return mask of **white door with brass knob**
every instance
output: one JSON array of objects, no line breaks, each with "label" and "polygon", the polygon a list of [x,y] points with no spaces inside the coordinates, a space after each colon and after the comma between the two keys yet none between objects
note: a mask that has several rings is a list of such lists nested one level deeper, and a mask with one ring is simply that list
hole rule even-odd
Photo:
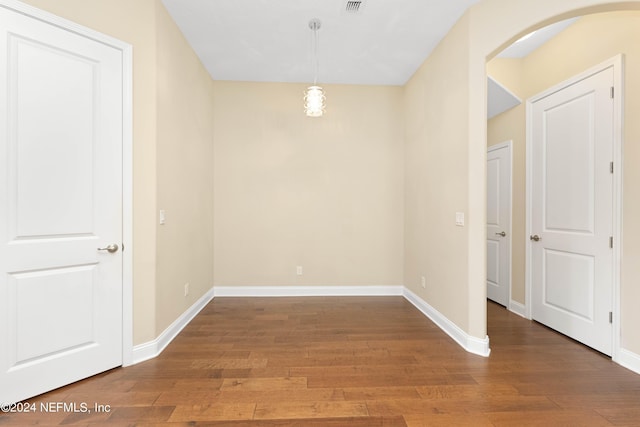
[{"label": "white door with brass knob", "polygon": [[613,251],[609,243],[613,232],[613,169],[614,101],[612,97],[614,81],[614,65],[584,74],[531,100],[529,107],[531,158],[530,234],[529,239],[532,318],[608,355],[612,354],[612,326],[610,322],[612,307]]},{"label": "white door with brass knob", "polygon": [[492,300],[504,306],[509,308],[510,296],[510,280],[511,262],[510,258],[511,240],[510,232],[511,228],[511,175],[512,171],[511,160],[511,141],[503,144],[489,147],[487,159],[487,280],[487,297]]},{"label": "white door with brass knob", "polygon": [[0,166],[0,335],[0,402],[20,401],[122,364],[122,196],[123,72],[122,51],[94,39],[12,10],[0,4]]}]

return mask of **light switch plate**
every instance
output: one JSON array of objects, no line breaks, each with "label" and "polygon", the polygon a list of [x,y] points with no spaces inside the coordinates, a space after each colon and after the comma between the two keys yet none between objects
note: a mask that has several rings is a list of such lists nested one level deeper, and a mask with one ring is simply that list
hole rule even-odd
[{"label": "light switch plate", "polygon": [[165,223],[165,212],[164,210],[160,210],[159,213],[159,223],[160,225],[164,225]]},{"label": "light switch plate", "polygon": [[455,221],[457,226],[464,226],[465,222],[465,216],[463,212],[456,212],[456,214]]}]

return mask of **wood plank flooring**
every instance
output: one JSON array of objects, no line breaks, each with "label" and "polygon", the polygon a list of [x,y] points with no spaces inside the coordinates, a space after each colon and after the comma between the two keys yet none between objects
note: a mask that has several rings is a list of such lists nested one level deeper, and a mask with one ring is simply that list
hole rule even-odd
[{"label": "wood plank flooring", "polygon": [[[131,367],[119,368],[27,401],[36,404],[56,402],[87,404],[92,413],[66,412],[0,413],[0,426],[11,425],[163,425],[348,427],[455,426],[640,426],[640,376],[615,364],[610,359],[540,325],[521,318],[490,302],[487,308],[492,353],[489,359],[468,354],[402,297],[317,297],[313,298],[216,298],[195,318],[158,358]],[[103,405],[103,412],[93,410],[94,404]]]}]

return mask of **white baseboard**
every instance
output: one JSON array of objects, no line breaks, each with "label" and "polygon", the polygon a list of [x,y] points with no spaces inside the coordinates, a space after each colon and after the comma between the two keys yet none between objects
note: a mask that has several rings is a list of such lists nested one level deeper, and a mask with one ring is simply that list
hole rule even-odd
[{"label": "white baseboard", "polygon": [[479,355],[487,357],[490,353],[489,338],[481,339],[469,335],[443,315],[415,294],[402,286],[267,286],[233,287],[215,286],[204,295],[166,329],[153,341],[134,346],[133,351],[133,365],[153,358],[159,355],[166,347],[195,316],[215,297],[280,297],[303,296],[402,296],[410,302],[467,351]]},{"label": "white baseboard", "polygon": [[628,369],[640,375],[640,355],[637,354],[625,349],[621,348],[618,353],[615,362]]},{"label": "white baseboard", "polygon": [[526,313],[526,309],[525,305],[513,300],[511,300],[509,304],[509,310],[515,314],[516,314],[526,319],[527,318]]},{"label": "white baseboard", "polygon": [[427,303],[410,290],[405,288],[404,291],[404,297],[410,302],[419,310],[424,314],[455,341],[467,351],[471,353],[486,357],[490,355],[489,338],[487,335],[484,339],[477,338],[469,335],[434,308]]},{"label": "white baseboard", "polygon": [[282,297],[305,296],[403,296],[403,286],[249,286],[233,287],[217,286],[213,288],[215,297]]},{"label": "white baseboard", "polygon": [[149,342],[134,346],[133,351],[133,364],[135,364],[157,357],[166,347],[181,331],[214,297],[214,289],[212,288],[199,299],[186,311],[168,327],[154,340]]},{"label": "white baseboard", "polygon": [[[216,296],[239,297],[276,297],[299,296],[402,296],[410,302],[464,349],[471,353],[486,357],[490,355],[489,338],[480,339],[469,335],[434,308],[410,290],[401,286],[314,286],[310,287],[290,286],[255,286],[251,287],[215,287],[210,290],[197,301],[154,340],[133,347],[132,365],[157,357],[166,347],[195,316]],[[640,375],[640,355],[621,348],[614,362]],[[521,316],[526,318],[525,306],[515,301],[510,301],[509,310]]]}]

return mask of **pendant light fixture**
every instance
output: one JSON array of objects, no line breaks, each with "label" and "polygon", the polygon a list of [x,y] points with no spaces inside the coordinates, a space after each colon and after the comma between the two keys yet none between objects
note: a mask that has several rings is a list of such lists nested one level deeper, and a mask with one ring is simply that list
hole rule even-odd
[{"label": "pendant light fixture", "polygon": [[313,38],[312,43],[313,53],[314,83],[306,89],[304,99],[304,106],[305,112],[308,117],[320,117],[324,114],[325,106],[325,96],[324,91],[321,87],[317,85],[318,71],[319,66],[318,61],[318,31],[321,26],[321,21],[315,17],[309,23],[309,27],[313,32]]}]

